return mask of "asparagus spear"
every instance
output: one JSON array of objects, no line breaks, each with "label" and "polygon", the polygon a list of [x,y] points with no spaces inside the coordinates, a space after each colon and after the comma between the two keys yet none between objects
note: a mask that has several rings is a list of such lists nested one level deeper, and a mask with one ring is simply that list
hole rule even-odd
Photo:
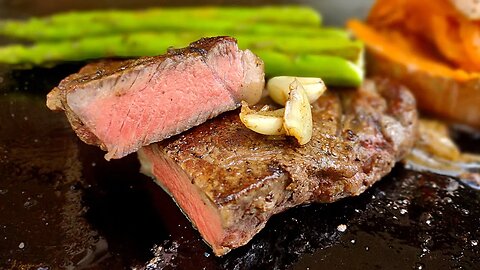
[{"label": "asparagus spear", "polygon": [[144,31],[184,30],[195,31],[217,31],[241,33],[273,34],[314,36],[315,35],[324,35],[345,36],[346,32],[333,29],[319,30],[321,19],[320,15],[312,9],[306,7],[292,6],[284,6],[280,7],[258,7],[254,8],[240,7],[219,7],[175,8],[152,9],[141,11],[109,11],[75,12],[59,14],[43,18],[32,18],[25,21],[7,20],[0,23],[0,34],[34,41],[70,39],[108,34]]},{"label": "asparagus spear", "polygon": [[[11,64],[31,63],[40,64],[47,62],[67,60],[79,60],[95,58],[116,56],[125,57],[158,55],[166,51],[170,46],[177,47],[185,47],[192,41],[204,36],[215,36],[217,33],[206,33],[208,34],[186,32],[182,33],[170,33],[134,33],[126,35],[116,35],[101,37],[90,37],[73,41],[45,42],[37,43],[31,46],[19,45],[11,45],[0,48],[0,62]],[[335,55],[353,61],[357,60],[363,49],[363,45],[359,42],[346,39],[312,37],[314,38],[295,37],[236,35],[240,48],[247,48],[254,51],[267,50],[282,52],[290,54],[322,54]]]},{"label": "asparagus spear", "polygon": [[[59,61],[73,61],[109,57],[126,57],[150,55],[157,55],[163,53],[170,47],[185,47],[191,40],[195,40],[193,33],[182,33],[178,34],[170,33],[159,34],[153,33],[138,33],[130,35],[117,35],[104,37],[88,38],[75,41],[68,41],[44,43],[38,43],[30,47],[22,45],[13,45],[0,47],[0,62],[12,64],[27,63],[42,64]],[[296,44],[297,40],[289,47],[288,39],[278,39],[277,43],[270,41],[269,36],[264,39],[246,36],[244,40],[240,37],[240,47],[249,47],[263,59],[265,63],[267,75],[272,76],[280,75],[303,76],[322,77],[327,84],[342,86],[355,86],[360,84],[363,76],[362,69],[352,62],[337,56],[319,55],[324,52],[331,52],[332,48],[327,46],[325,51],[321,47],[321,40],[318,41],[319,47],[311,52],[305,50],[298,55]],[[361,54],[354,45],[351,49],[346,46],[344,55],[355,54],[348,50],[356,51]],[[267,46],[269,42],[279,47],[273,48]],[[283,50],[273,51],[280,48],[280,44],[285,45]],[[306,38],[303,42],[310,42]]]},{"label": "asparagus spear", "polygon": [[266,75],[271,77],[285,75],[291,76],[314,77],[321,77],[327,85],[334,86],[359,86],[363,80],[364,76],[364,73],[362,68],[350,61],[336,56],[324,55],[303,54],[297,55],[289,55],[277,52],[260,50],[255,52],[265,63]]},{"label": "asparagus spear", "polygon": [[317,54],[338,56],[356,63],[363,52],[363,43],[349,39],[314,37],[309,38],[305,37],[298,37],[292,36],[288,37],[282,36],[271,37],[267,36],[259,36],[235,35],[241,48],[247,48],[253,51],[273,51],[282,52],[290,54]]}]

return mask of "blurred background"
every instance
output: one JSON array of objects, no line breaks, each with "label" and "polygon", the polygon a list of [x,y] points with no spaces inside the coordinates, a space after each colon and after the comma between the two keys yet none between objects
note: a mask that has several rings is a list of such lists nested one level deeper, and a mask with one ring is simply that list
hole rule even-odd
[{"label": "blurred background", "polygon": [[136,1],[116,0],[85,0],[81,1],[73,0],[0,0],[0,18],[25,18],[33,15],[37,16],[51,14],[59,11],[74,10],[105,9],[109,8],[130,9],[137,9],[155,6],[198,5],[200,1],[204,5],[250,5],[273,4],[293,4],[295,3],[308,5],[313,7],[320,11],[328,10],[328,13],[323,13],[324,19],[326,24],[331,24],[342,25],[346,18],[357,17],[362,17],[366,15],[373,0],[296,0],[292,1],[280,0],[266,0],[262,1],[250,0],[240,0],[236,1],[214,0],[199,1],[191,0],[178,1],[164,0],[140,0]]}]

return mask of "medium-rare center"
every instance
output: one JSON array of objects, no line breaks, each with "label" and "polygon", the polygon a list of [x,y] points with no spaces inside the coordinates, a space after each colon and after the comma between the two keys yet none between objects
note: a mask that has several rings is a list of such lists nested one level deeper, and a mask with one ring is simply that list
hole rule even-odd
[{"label": "medium-rare center", "polygon": [[86,143],[96,145],[107,151],[106,159],[119,158],[136,151],[141,147],[164,139],[184,131],[224,112],[238,108],[242,99],[252,104],[259,100],[264,86],[264,70],[262,61],[248,50],[239,50],[235,39],[230,37],[203,38],[183,49],[171,50],[164,55],[121,61],[106,60],[87,65],[77,73],[66,78],[47,95],[47,105],[51,110],[64,110],[76,134]]}]

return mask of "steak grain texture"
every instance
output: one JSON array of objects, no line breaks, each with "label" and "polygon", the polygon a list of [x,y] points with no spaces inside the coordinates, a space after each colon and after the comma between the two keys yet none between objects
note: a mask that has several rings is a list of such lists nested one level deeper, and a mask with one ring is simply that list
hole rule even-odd
[{"label": "steak grain texture", "polygon": [[107,152],[106,159],[119,158],[136,151],[142,146],[159,141],[186,130],[222,113],[239,107],[241,99],[255,104],[260,98],[264,85],[264,75],[263,62],[248,50],[243,51],[238,49],[235,39],[228,37],[203,38],[183,49],[171,50],[165,55],[121,61],[103,61],[87,65],[77,73],[66,78],[47,95],[47,106],[53,110],[63,110],[80,139],[89,144],[97,145]]},{"label": "steak grain texture", "polygon": [[408,153],[415,141],[417,129],[417,112],[414,98],[407,90],[386,80],[367,81],[359,90],[327,91],[313,106],[312,111],[314,127],[312,141],[301,147],[292,139],[276,140],[249,130],[240,122],[237,111],[226,113],[176,137],[142,148],[138,153],[142,166],[142,172],[153,177],[174,199],[182,210],[197,228],[206,242],[210,245],[216,255],[222,255],[237,247],[244,245],[263,227],[271,216],[298,205],[316,202],[332,202],[348,196],[357,196],[392,170],[393,165]]}]

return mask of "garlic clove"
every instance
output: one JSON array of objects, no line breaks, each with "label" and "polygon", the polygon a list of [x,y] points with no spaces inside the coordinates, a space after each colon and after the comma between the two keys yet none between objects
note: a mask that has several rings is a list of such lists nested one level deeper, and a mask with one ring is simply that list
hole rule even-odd
[{"label": "garlic clove", "polygon": [[301,146],[309,142],[311,139],[313,131],[313,124],[312,117],[311,108],[307,94],[304,88],[300,82],[295,79],[289,86],[290,91],[288,99],[285,105],[284,124],[283,124],[285,131],[287,135],[294,136],[298,141]]},{"label": "garlic clove", "polygon": [[265,135],[282,135],[286,133],[283,127],[284,121],[283,117],[284,115],[285,109],[280,109],[272,111],[260,110],[262,111],[256,111],[249,108],[247,103],[242,101],[242,105],[240,115],[240,119],[245,126],[250,129],[258,133]]},{"label": "garlic clove", "polygon": [[325,83],[319,78],[300,78],[299,82],[301,83],[304,88],[310,104],[311,104],[318,100],[318,99],[326,90],[327,89]]},{"label": "garlic clove", "polygon": [[285,105],[289,95],[289,87],[291,83],[295,80],[302,84],[305,90],[308,97],[309,103],[313,103],[325,92],[326,88],[325,84],[320,78],[306,77],[279,76],[278,76],[270,79],[267,83],[267,89],[271,98],[277,103],[281,105]]}]

